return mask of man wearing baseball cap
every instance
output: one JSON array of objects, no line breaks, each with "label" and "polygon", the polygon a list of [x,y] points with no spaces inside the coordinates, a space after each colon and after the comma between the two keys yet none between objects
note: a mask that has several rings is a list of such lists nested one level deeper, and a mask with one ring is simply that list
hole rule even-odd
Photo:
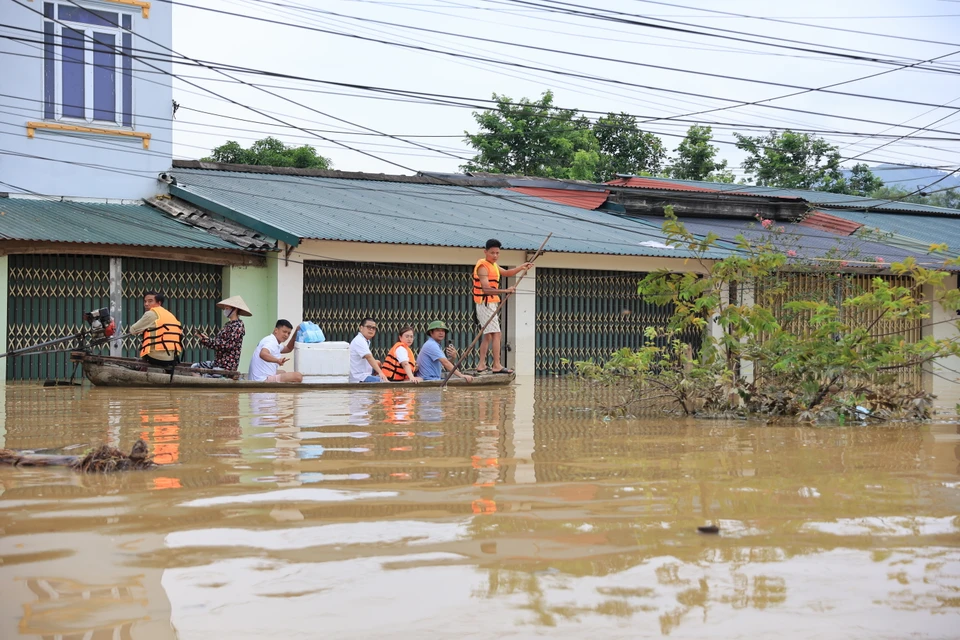
[{"label": "man wearing baseball cap", "polygon": [[473,377],[462,373],[454,368],[453,364],[447,359],[442,346],[449,329],[441,320],[435,320],[428,325],[427,332],[428,338],[422,347],[416,359],[417,363],[417,375],[425,381],[441,379],[443,370],[452,371],[454,375],[463,379],[468,383],[473,381]]}]

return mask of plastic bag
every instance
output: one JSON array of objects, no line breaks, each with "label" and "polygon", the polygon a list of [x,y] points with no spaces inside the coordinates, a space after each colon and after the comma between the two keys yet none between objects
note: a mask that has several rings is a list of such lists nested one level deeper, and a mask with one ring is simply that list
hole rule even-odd
[{"label": "plastic bag", "polygon": [[310,343],[321,343],[325,341],[325,337],[321,328],[315,323],[308,321],[304,321],[299,325],[299,329],[296,340],[297,342]]}]

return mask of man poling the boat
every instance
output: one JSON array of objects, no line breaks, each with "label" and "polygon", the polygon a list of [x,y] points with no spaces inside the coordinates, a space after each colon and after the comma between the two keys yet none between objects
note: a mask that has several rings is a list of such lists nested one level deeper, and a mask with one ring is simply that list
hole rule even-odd
[{"label": "man poling the boat", "polygon": [[533,265],[530,261],[511,269],[501,269],[497,263],[502,245],[498,239],[489,239],[485,244],[484,257],[477,262],[473,271],[473,300],[476,306],[477,321],[484,327],[479,349],[479,363],[476,370],[478,375],[487,373],[487,354],[489,349],[492,353],[493,365],[491,371],[495,373],[512,373],[512,370],[503,367],[501,363],[501,328],[497,315],[501,299],[500,294],[515,294],[515,287],[500,288],[502,276],[512,276],[530,269]]},{"label": "man poling the boat", "polygon": [[148,363],[162,367],[168,367],[178,364],[183,351],[182,338],[182,326],[175,316],[162,306],[166,298],[161,292],[150,291],[144,294],[144,303],[145,313],[135,324],[130,327],[128,333],[132,335],[143,334],[139,357]]}]

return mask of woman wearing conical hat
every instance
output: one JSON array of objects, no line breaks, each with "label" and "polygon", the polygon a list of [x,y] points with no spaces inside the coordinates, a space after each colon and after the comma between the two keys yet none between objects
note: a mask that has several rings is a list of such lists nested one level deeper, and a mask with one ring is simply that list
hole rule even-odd
[{"label": "woman wearing conical hat", "polygon": [[216,337],[210,337],[202,333],[197,333],[201,345],[213,349],[215,353],[215,360],[197,363],[192,366],[210,369],[221,369],[229,371],[237,371],[239,364],[245,332],[245,328],[241,316],[251,317],[252,314],[246,304],[240,296],[233,296],[219,302],[216,306],[223,310],[223,314],[227,321]]}]

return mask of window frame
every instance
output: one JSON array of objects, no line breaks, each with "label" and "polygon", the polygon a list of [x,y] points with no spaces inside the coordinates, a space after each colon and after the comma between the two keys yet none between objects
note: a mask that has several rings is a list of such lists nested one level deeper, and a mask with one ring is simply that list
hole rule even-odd
[{"label": "window frame", "polygon": [[[130,130],[135,128],[133,105],[135,101],[132,62],[130,55],[133,43],[133,27],[137,9],[91,2],[78,3],[79,7],[91,12],[117,14],[119,26],[107,26],[86,22],[81,22],[60,18],[60,7],[78,8],[77,5],[48,0],[44,4],[44,27],[45,39],[43,85],[43,121],[86,126],[96,126]],[[83,61],[84,117],[65,116],[63,95],[64,29],[83,33]],[[113,46],[107,45],[113,53],[114,63],[112,67],[114,96],[113,105],[114,119],[96,119],[95,98],[95,49],[99,44],[94,34],[113,35]],[[51,60],[49,48],[52,48],[53,96],[49,95],[47,84],[48,65]],[[129,113],[125,113],[125,96],[129,93]],[[52,38],[47,41],[48,25],[52,26]]]}]

